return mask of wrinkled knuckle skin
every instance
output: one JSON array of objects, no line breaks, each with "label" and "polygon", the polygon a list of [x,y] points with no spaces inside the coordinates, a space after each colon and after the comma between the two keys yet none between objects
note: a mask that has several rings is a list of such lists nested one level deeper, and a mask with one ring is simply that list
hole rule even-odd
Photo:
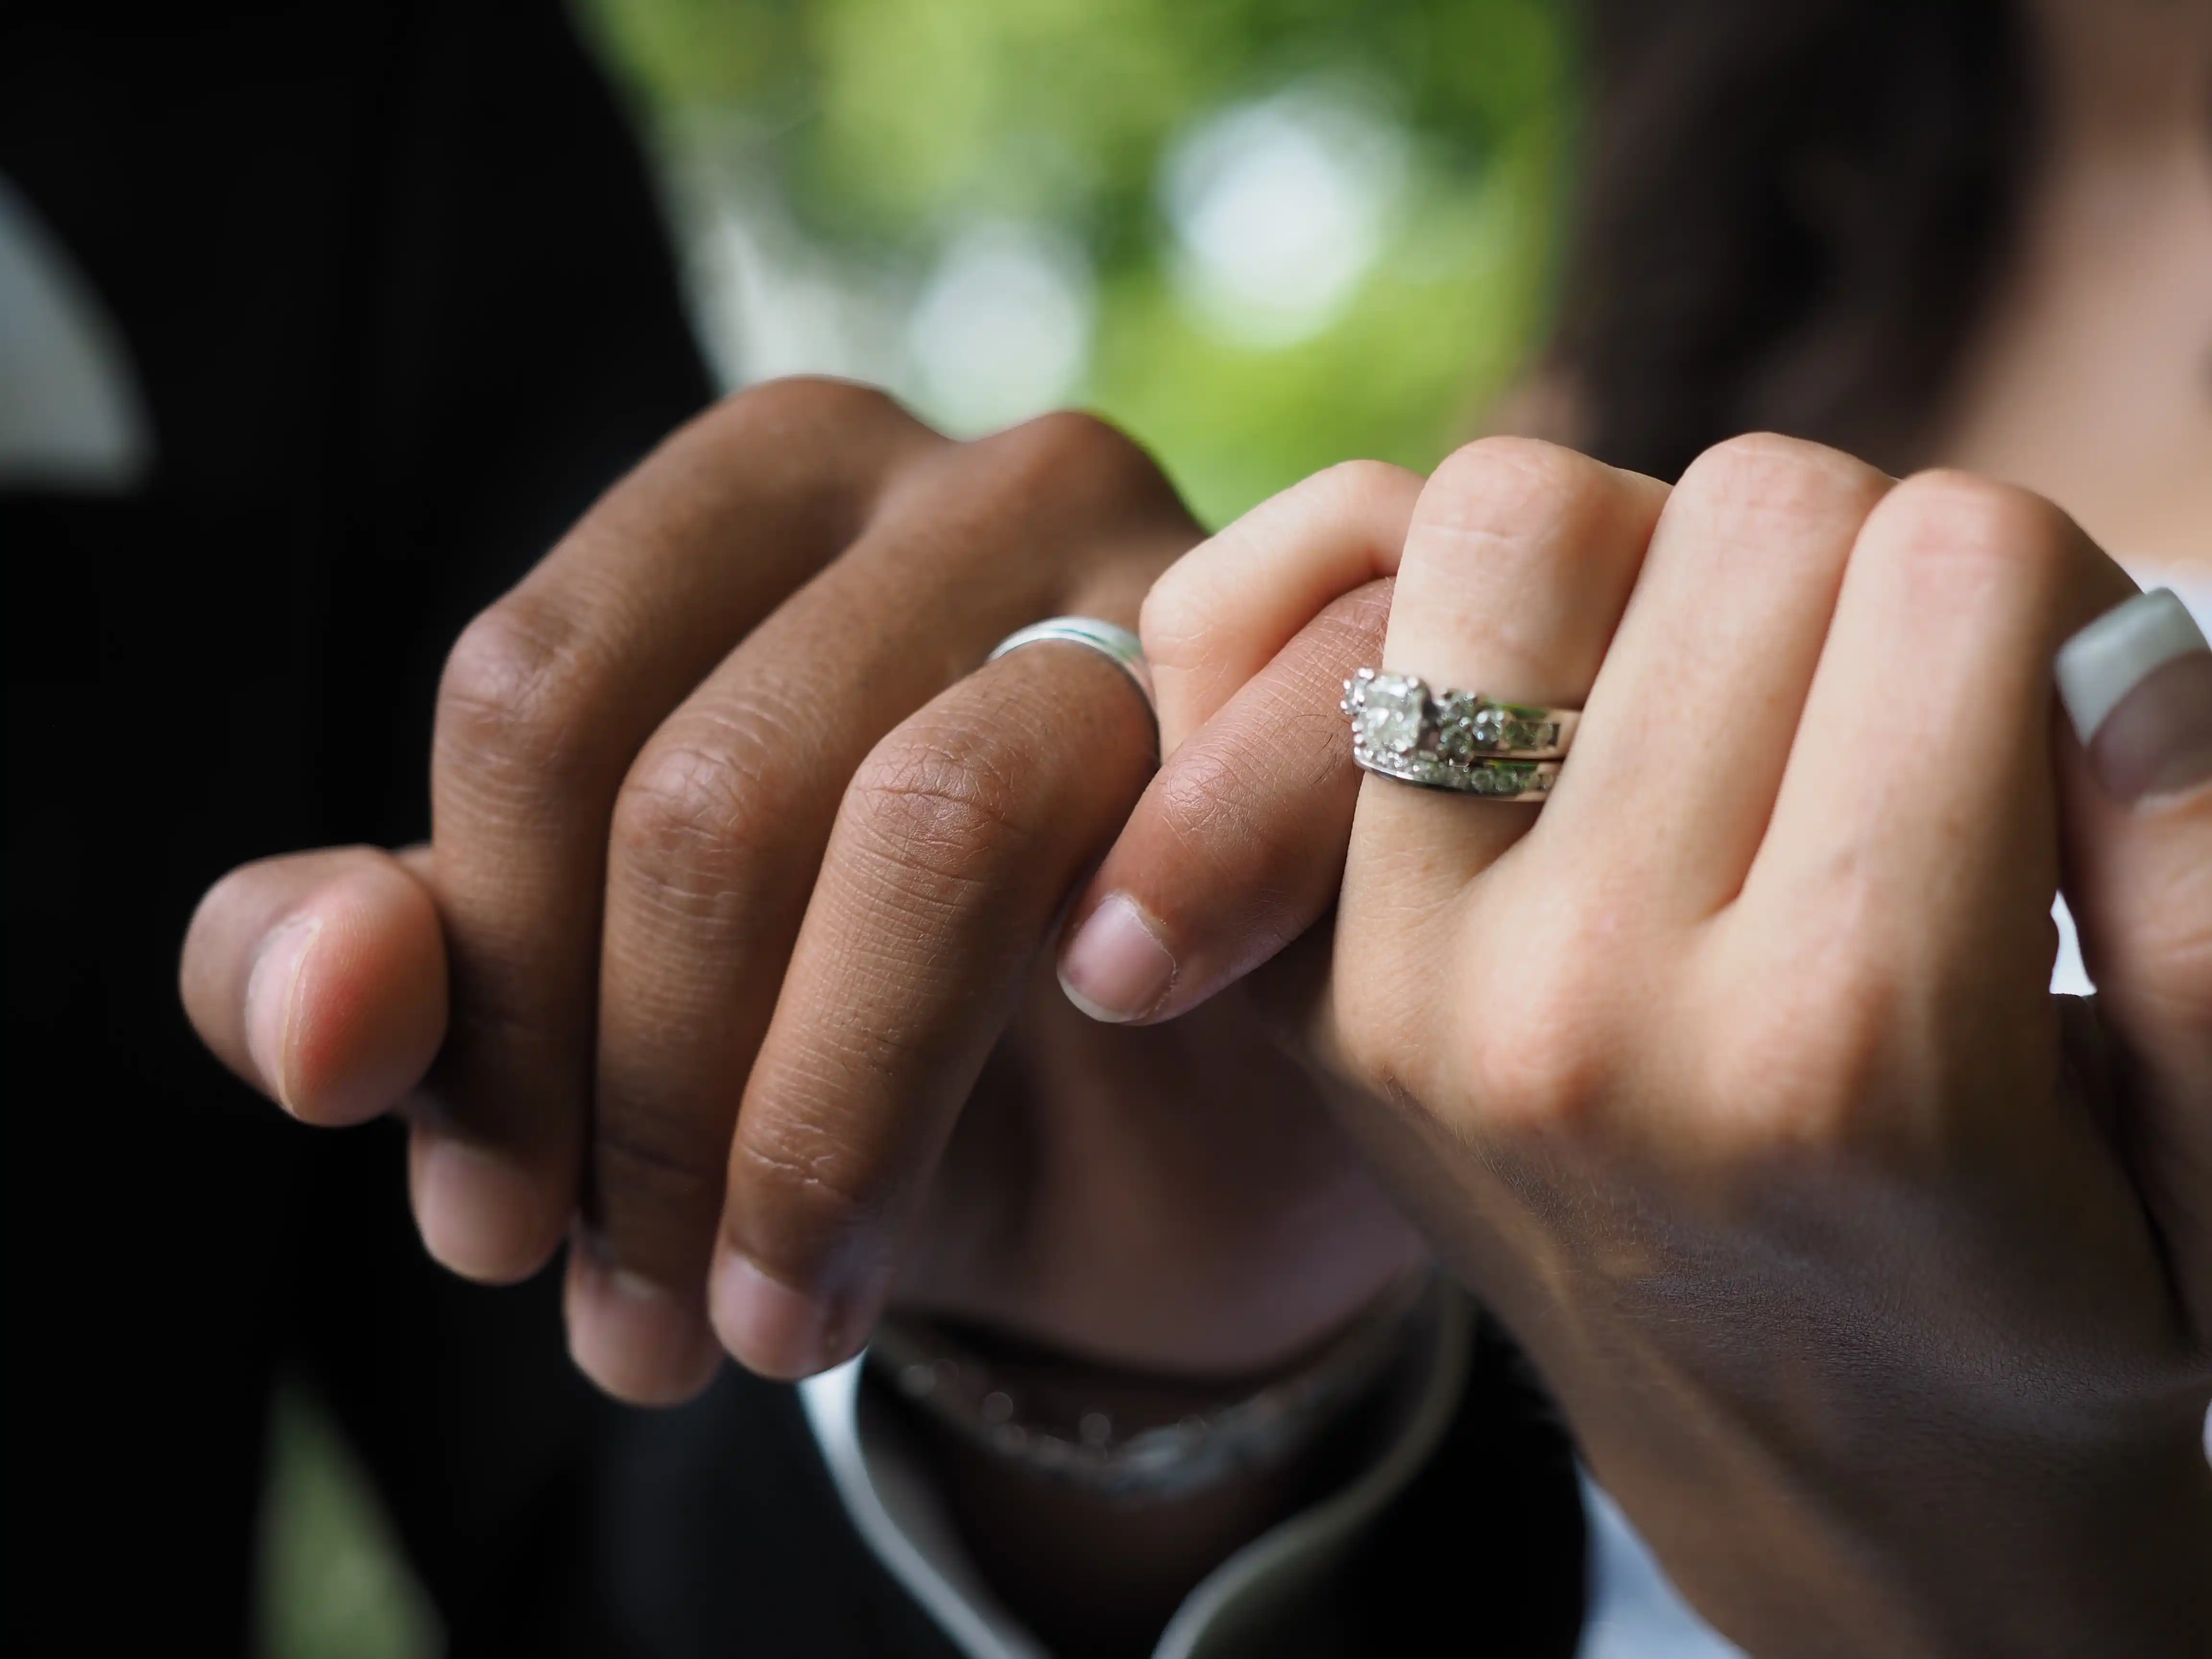
[{"label": "wrinkled knuckle skin", "polygon": [[1911,573],[1933,589],[1948,592],[1959,584],[2048,595],[2063,581],[2073,550],[2071,522],[2052,504],[2027,490],[1973,475],[1944,469],[1916,474],[1896,487],[1877,509],[1871,522]]},{"label": "wrinkled knuckle skin", "polygon": [[1174,897],[1160,918],[1171,937],[1188,939],[1227,929],[1248,945],[1263,943],[1270,948],[1289,942],[1286,918],[1295,911],[1298,871],[1314,857],[1304,838],[1311,823],[1254,809],[1282,787],[1268,757],[1251,749],[1200,739],[1179,753],[1174,764],[1160,775],[1147,810],[1180,874],[1168,887]]},{"label": "wrinkled knuckle skin", "polygon": [[1014,737],[939,721],[911,724],[878,745],[853,779],[842,811],[843,834],[885,866],[934,890],[967,888],[985,879],[1010,852],[1029,840],[1036,830],[1021,805],[1030,766]]},{"label": "wrinkled knuckle skin", "polygon": [[635,764],[617,797],[610,834],[612,864],[666,895],[684,895],[710,902],[741,888],[749,861],[755,853],[772,792],[763,786],[767,767],[757,756],[762,744],[731,735],[712,750],[687,741],[657,744]]},{"label": "wrinkled knuckle skin", "polygon": [[1574,512],[1601,488],[1609,471],[1601,464],[1565,447],[1540,440],[1494,435],[1465,445],[1448,456],[1432,473],[1422,501],[1422,516],[1473,528],[1523,524]]},{"label": "wrinkled knuckle skin", "polygon": [[1218,742],[1194,743],[1159,779],[1152,802],[1160,824],[1183,850],[1209,854],[1209,863],[1221,863],[1217,853],[1233,852],[1238,863],[1256,868],[1271,867],[1280,841],[1268,821],[1251,810],[1250,803],[1261,798],[1271,783],[1266,757]]},{"label": "wrinkled knuckle skin", "polygon": [[546,608],[513,595],[482,614],[465,629],[447,659],[437,695],[437,751],[478,780],[515,788],[535,783],[554,791],[572,780],[588,753],[582,739],[592,711],[592,679],[578,629]]},{"label": "wrinkled knuckle skin", "polygon": [[1886,486],[1881,473],[1841,452],[1809,441],[1764,432],[1734,436],[1705,451],[1685,471],[1670,500],[1673,512],[1693,514],[1701,521],[1736,533],[1739,539],[1760,540],[1775,527],[1855,508],[1863,513]]},{"label": "wrinkled knuckle skin", "polygon": [[791,1285],[815,1285],[834,1272],[841,1256],[873,1231],[884,1206],[842,1146],[801,1116],[763,1114],[766,1121],[754,1121],[749,1113],[732,1146],[732,1195],[744,1236],[737,1241],[764,1269]]}]

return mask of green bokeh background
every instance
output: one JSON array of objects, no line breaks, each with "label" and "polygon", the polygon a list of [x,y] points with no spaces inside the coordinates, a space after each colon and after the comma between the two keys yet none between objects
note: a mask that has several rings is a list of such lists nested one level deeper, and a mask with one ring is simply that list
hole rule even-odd
[{"label": "green bokeh background", "polygon": [[[1471,428],[1522,362],[1543,319],[1571,107],[1571,33],[1564,9],[1546,0],[587,0],[580,13],[665,158],[679,167],[704,150],[743,149],[804,231],[842,259],[894,271],[920,268],[957,225],[988,214],[1053,225],[1084,250],[1097,284],[1097,328],[1081,401],[1127,427],[1164,459],[1203,518],[1217,523],[1330,461],[1365,455],[1425,469]],[[1311,83],[1355,88],[1403,130],[1410,165],[1382,252],[1328,326],[1292,344],[1262,349],[1219,338],[1180,304],[1167,276],[1174,237],[1161,205],[1161,164],[1175,143],[1224,109]]]},{"label": "green bokeh background", "polygon": [[[1093,305],[1086,371],[1071,396],[1127,428],[1160,456],[1201,518],[1215,526],[1325,464],[1362,455],[1425,470],[1473,430],[1523,366],[1545,321],[1574,96],[1571,15],[1549,0],[577,0],[577,20],[623,90],[660,167],[678,240],[696,239],[720,181],[742,176],[829,267],[911,290],[960,227],[988,216],[1047,227],[1087,264]],[[1163,168],[1177,143],[1227,110],[1314,85],[1351,92],[1395,129],[1406,159],[1402,184],[1377,254],[1323,325],[1271,345],[1241,343],[1207,325],[1171,281],[1176,233],[1163,204]],[[440,1650],[435,1619],[395,1547],[367,1478],[311,1394],[287,1390],[275,1415],[262,1547],[261,1648],[289,1659],[398,1659]]]}]

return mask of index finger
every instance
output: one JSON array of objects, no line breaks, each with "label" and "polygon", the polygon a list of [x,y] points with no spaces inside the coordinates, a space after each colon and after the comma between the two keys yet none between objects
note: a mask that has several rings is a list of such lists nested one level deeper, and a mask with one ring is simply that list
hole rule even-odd
[{"label": "index finger", "polygon": [[1424,483],[1419,474],[1381,462],[1353,461],[1328,468],[1268,499],[1177,562],[1153,586],[1143,606],[1142,634],[1159,701],[1162,755],[1167,756],[1214,714],[1319,612],[1345,593],[1395,573]]}]

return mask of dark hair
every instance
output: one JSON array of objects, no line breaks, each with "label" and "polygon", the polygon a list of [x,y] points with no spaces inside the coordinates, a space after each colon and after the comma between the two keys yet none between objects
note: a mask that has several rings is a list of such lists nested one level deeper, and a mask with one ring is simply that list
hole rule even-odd
[{"label": "dark hair", "polygon": [[1591,103],[1553,362],[1572,398],[1580,444],[1611,462],[1670,478],[1712,441],[1744,429],[1778,429],[1836,444],[1893,468],[1914,462],[1935,422],[1974,318],[2007,252],[2035,131],[2023,20],[2002,0],[1589,0]]}]

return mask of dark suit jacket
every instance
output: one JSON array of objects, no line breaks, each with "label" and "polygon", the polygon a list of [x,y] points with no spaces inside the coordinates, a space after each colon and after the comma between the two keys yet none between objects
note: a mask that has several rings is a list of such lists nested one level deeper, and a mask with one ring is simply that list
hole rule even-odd
[{"label": "dark suit jacket", "polygon": [[[18,1441],[11,1507],[37,1534],[12,1577],[19,1613],[60,1613],[86,1651],[236,1650],[249,1644],[252,1543],[272,1384],[288,1376],[319,1392],[364,1457],[458,1653],[872,1655],[950,1651],[847,1526],[790,1392],[732,1372],[691,1408],[646,1416],[598,1399],[564,1360],[553,1275],[517,1292],[472,1289],[430,1267],[411,1236],[394,1132],[315,1135],[251,1098],[197,1048],[176,1006],[174,953],[197,896],[234,863],[290,848],[422,836],[431,696],[446,646],[619,471],[709,398],[643,168],[617,108],[556,9],[468,0],[331,0],[330,3],[85,9],[0,26],[0,161],[118,319],[150,409],[158,461],[146,485],[126,495],[0,494],[8,577],[9,868]],[[1487,1338],[1447,1448],[1364,1543],[1311,1633],[1333,1651],[1413,1652],[1433,1620],[1480,1633],[1492,1652],[1568,1653],[1579,1616],[1582,1526],[1565,1445],[1504,1345]]]}]

